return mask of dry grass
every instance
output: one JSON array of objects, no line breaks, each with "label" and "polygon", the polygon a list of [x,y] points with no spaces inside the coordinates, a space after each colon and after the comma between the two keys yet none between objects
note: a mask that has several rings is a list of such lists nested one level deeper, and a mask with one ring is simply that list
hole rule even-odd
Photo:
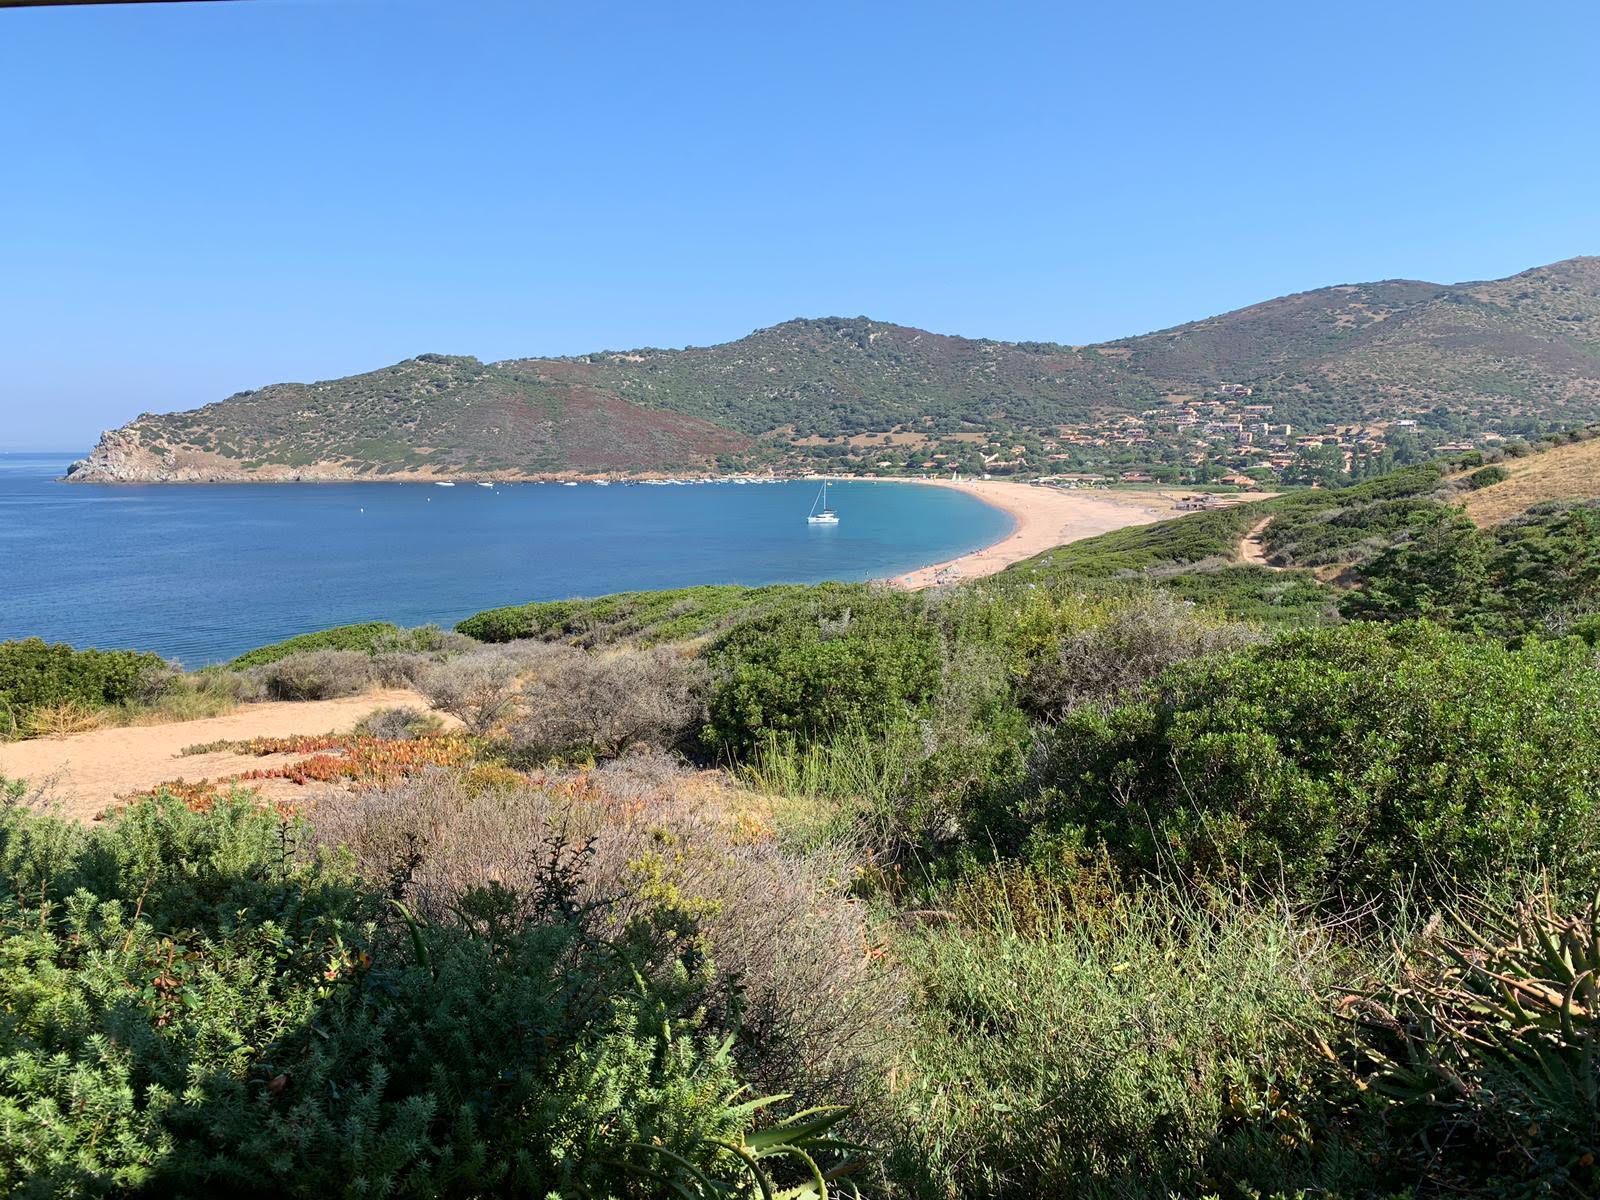
[{"label": "dry grass", "polygon": [[1507,480],[1467,494],[1464,499],[1467,515],[1480,526],[1496,525],[1538,504],[1551,501],[1592,499],[1600,495],[1600,438],[1560,446],[1518,459],[1507,458],[1499,464],[1511,476]]},{"label": "dry grass", "polygon": [[26,737],[63,737],[100,728],[106,724],[109,714],[106,709],[92,707],[73,700],[61,703],[34,708],[24,719],[23,730]]}]

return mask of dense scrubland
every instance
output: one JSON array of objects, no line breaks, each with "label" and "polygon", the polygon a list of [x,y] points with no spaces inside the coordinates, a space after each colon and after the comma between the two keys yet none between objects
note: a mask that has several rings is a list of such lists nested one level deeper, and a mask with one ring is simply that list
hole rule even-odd
[{"label": "dense scrubland", "polygon": [[[286,816],[239,787],[147,797],[88,829],[59,821],[18,781],[0,823],[0,1182],[18,1194],[1040,1197],[1582,1197],[1600,1192],[1600,624],[1600,525],[1587,502],[1556,503],[1480,530],[1458,508],[1501,464],[1471,458],[1075,542],[972,586],[912,595],[864,585],[692,589],[492,610],[448,632],[358,625],[289,641],[192,677],[152,660],[16,642],[1,651],[0,674],[17,729],[66,702],[121,713],[181,692],[316,697],[402,680],[465,727],[448,735],[422,710],[379,713],[358,738],[417,750]],[[1239,565],[1238,540],[1265,519],[1266,566]]]}]

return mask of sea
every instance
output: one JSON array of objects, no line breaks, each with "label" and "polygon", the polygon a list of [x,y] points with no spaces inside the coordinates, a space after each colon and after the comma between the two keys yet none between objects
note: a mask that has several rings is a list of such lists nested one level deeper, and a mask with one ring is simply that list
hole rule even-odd
[{"label": "sea", "polygon": [[226,660],[254,647],[310,630],[367,620],[448,625],[481,609],[524,602],[716,583],[758,584],[885,578],[977,549],[1007,535],[1012,517],[961,492],[909,483],[839,482],[828,489],[838,526],[813,526],[805,520],[819,489],[813,482],[570,485],[526,483],[443,487],[425,483],[100,485],[56,482],[77,453],[0,453],[0,640],[36,636],[81,647],[149,649],[192,668]]}]

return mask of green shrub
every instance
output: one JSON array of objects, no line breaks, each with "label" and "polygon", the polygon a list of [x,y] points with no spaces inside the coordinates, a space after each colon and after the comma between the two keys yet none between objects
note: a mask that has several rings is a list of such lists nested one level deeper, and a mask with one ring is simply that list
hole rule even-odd
[{"label": "green shrub", "polygon": [[1083,577],[1109,577],[1201,562],[1208,559],[1233,560],[1239,538],[1271,510],[1271,502],[1257,502],[1216,509],[1146,525],[1131,526],[1055,548],[1007,569],[1009,574],[1032,575],[1060,572]]},{"label": "green shrub", "polygon": [[1187,571],[1153,581],[1162,591],[1233,618],[1274,626],[1308,626],[1336,621],[1336,591],[1307,570],[1246,565],[1234,565],[1205,570]]},{"label": "green shrub", "polygon": [[743,1103],[729,1043],[702,1015],[714,1007],[705,972],[638,921],[618,931],[601,911],[575,901],[578,861],[558,853],[529,892],[494,883],[462,892],[448,922],[417,918],[329,858],[296,855],[298,829],[243,801],[227,801],[205,816],[163,799],[138,805],[109,827],[82,830],[9,807],[0,821],[0,990],[7,1000],[0,1032],[0,1188],[25,1195],[449,1196],[730,1194],[753,1186],[751,1162],[766,1152],[763,1176],[807,1176],[794,1150],[826,1151],[819,1141],[843,1113],[828,1109],[777,1127],[761,1141],[745,1137],[767,1106]]},{"label": "green shrub", "polygon": [[1407,541],[1389,548],[1357,571],[1358,588],[1341,600],[1341,612],[1358,619],[1404,620],[1421,615],[1459,629],[1478,630],[1518,639],[1531,633],[1565,634],[1600,610],[1600,506],[1557,504],[1539,506],[1489,531],[1479,530],[1462,515],[1442,514],[1417,526]]},{"label": "green shrub", "polygon": [[1360,560],[1390,544],[1424,518],[1444,509],[1431,495],[1438,490],[1443,476],[1439,467],[1427,464],[1404,469],[1342,489],[1314,489],[1293,493],[1269,502],[1264,507],[1276,514],[1264,532],[1264,540],[1273,563],[1280,566],[1311,566]]},{"label": "green shrub", "polygon": [[917,597],[855,585],[824,585],[738,624],[711,646],[709,657],[714,677],[707,739],[717,752],[742,758],[762,746],[771,735],[819,742],[848,731],[876,734],[925,714],[941,687],[941,635]]},{"label": "green shrub", "polygon": [[1509,472],[1502,467],[1495,465],[1482,467],[1474,472],[1465,480],[1468,489],[1476,490],[1502,482],[1511,477]]},{"label": "green shrub", "polygon": [[267,665],[293,655],[319,650],[354,651],[370,654],[394,651],[436,651],[447,647],[453,635],[431,625],[405,629],[389,622],[369,622],[341,626],[295,636],[280,642],[257,648],[239,656],[227,664],[231,669],[240,670]]},{"label": "green shrub", "polygon": [[293,701],[323,700],[358,694],[374,683],[373,659],[367,654],[350,650],[321,649],[296,652],[273,660],[251,671],[271,699]]},{"label": "green shrub", "polygon": [[729,585],[718,585],[655,591],[625,592],[600,597],[541,602],[493,609],[470,616],[457,624],[456,631],[480,641],[496,643],[529,638],[592,647],[629,643],[646,646],[716,634],[749,614],[805,591],[804,586],[780,585],[757,588]]},{"label": "green shrub", "polygon": [[1415,623],[1391,627],[1359,626],[1291,634],[1256,650],[1174,667],[1143,700],[1106,712],[1078,709],[1055,731],[1041,776],[1044,787],[1015,811],[1039,848],[1062,836],[1104,843],[1124,865],[1151,870],[1173,867],[1206,878],[1235,878],[1288,887],[1301,895],[1356,900],[1414,886],[1445,897],[1461,882],[1546,867],[1579,890],[1600,883],[1600,827],[1595,780],[1600,778],[1600,674],[1582,643],[1535,643],[1517,650]]},{"label": "green shrub", "polygon": [[64,643],[49,644],[35,637],[23,640],[0,642],[0,738],[11,736],[26,728],[33,710],[62,705],[73,705],[96,709],[155,698],[172,682],[173,669],[157,655],[131,651],[77,650]]}]

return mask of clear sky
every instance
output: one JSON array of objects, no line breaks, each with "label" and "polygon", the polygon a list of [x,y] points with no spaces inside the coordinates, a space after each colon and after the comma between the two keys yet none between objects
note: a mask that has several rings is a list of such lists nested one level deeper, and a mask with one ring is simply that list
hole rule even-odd
[{"label": "clear sky", "polygon": [[1158,328],[1299,289],[1374,278],[1485,279],[1600,248],[1600,13],[1593,3],[905,3],[547,3],[458,0],[248,0],[0,12],[0,449],[79,448],[141,411],[189,407],[270,382],[335,377],[431,350],[500,357],[720,342],[798,315],[863,314],[951,333],[1081,343]]}]

